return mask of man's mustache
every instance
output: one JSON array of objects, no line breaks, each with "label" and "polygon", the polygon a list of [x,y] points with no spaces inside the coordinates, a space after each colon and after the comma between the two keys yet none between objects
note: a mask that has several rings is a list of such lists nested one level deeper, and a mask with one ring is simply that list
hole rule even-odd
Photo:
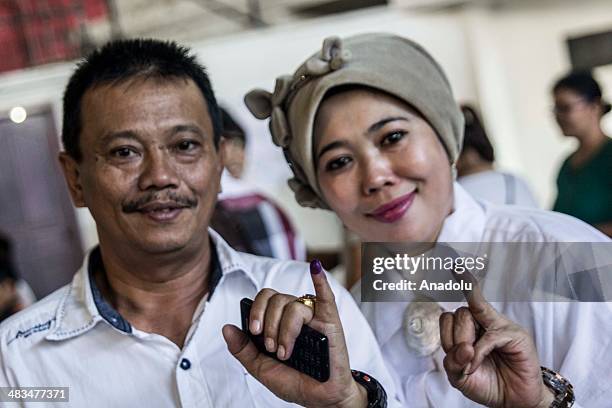
[{"label": "man's mustache", "polygon": [[127,201],[122,204],[122,210],[126,213],[132,213],[140,211],[140,208],[152,202],[161,201],[165,203],[170,203],[175,205],[178,207],[184,207],[188,208],[195,207],[198,203],[197,198],[180,195],[175,192],[159,193],[161,192],[151,192],[137,199]]}]

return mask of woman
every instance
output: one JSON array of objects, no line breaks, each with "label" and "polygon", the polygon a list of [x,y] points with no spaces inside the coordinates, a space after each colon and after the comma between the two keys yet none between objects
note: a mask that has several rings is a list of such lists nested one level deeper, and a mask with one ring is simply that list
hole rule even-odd
[{"label": "woman", "polygon": [[[275,143],[282,147],[295,175],[289,182],[300,205],[332,209],[347,227],[364,241],[473,242],[488,248],[495,242],[607,241],[603,235],[572,217],[526,208],[479,204],[454,182],[456,162],[462,143],[463,120],[444,73],[432,57],[416,43],[393,35],[369,34],[346,39],[332,38],[325,40],[322,50],[305,61],[292,76],[278,77],[274,93],[254,89],[245,100],[250,110],[260,119],[270,117],[270,128]],[[478,289],[471,293],[469,307],[442,314],[440,332],[427,341],[440,342],[442,349],[426,342],[417,350],[409,332],[417,327],[409,313],[430,317],[417,321],[429,328],[436,307],[415,308],[411,302],[362,303],[361,308],[372,326],[407,406],[457,407],[473,405],[462,394],[479,403],[491,406],[550,406],[554,398],[570,400],[571,389],[564,385],[550,390],[550,372],[539,373],[540,364],[568,376],[577,388],[578,402],[590,407],[609,406],[610,395],[603,395],[610,381],[609,368],[612,358],[604,352],[612,337],[608,303],[556,303],[512,302],[512,291],[523,283],[511,273],[504,277],[507,291],[496,306],[499,311],[524,326],[535,340],[535,347],[528,334],[505,317],[496,313],[479,295]],[[441,309],[452,311],[459,305],[455,302],[440,302]]]},{"label": "woman", "polygon": [[579,72],[568,75],[558,80],[553,88],[555,118],[565,136],[575,137],[579,144],[578,149],[565,160],[561,168],[557,179],[558,195],[553,209],[579,218],[598,228],[608,236],[612,236],[612,139],[605,134],[601,127],[601,117],[611,111],[611,105],[603,100],[600,86],[590,73]]},{"label": "woman", "polygon": [[456,164],[458,177],[457,181],[469,194],[476,198],[499,204],[514,204],[537,208],[538,206],[533,194],[527,184],[522,178],[510,173],[494,170],[495,152],[477,112],[474,108],[468,105],[461,105],[461,110],[464,116],[465,122],[464,138],[462,149]]}]

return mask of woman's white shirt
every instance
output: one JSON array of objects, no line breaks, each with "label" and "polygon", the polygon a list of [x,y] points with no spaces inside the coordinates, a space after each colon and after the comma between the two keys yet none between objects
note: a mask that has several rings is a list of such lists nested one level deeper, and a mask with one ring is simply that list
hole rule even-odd
[{"label": "woman's white shirt", "polygon": [[[561,373],[574,385],[577,407],[612,407],[612,302],[491,302],[496,309],[528,330],[533,336],[542,365]],[[553,212],[518,206],[500,206],[475,200],[459,185],[455,182],[453,211],[445,220],[437,242],[480,242],[484,244],[506,242],[610,242],[609,238],[588,225],[572,217]],[[445,354],[440,348],[430,356],[421,357],[408,348],[404,335],[403,318],[408,302],[365,302],[360,305],[378,340],[387,364],[395,379],[397,388],[402,391],[405,407],[469,407],[478,406],[449,385],[442,363]],[[451,311],[465,304],[454,302],[440,302],[441,308]],[[356,286],[351,292],[360,301],[360,287]]]}]

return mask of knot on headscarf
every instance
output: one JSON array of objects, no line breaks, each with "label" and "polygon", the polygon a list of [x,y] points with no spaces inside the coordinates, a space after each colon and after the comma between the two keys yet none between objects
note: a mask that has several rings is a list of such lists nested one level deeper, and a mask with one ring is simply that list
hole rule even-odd
[{"label": "knot on headscarf", "polygon": [[290,91],[293,78],[294,77],[287,75],[276,78],[275,88],[273,93],[260,89],[256,89],[249,92],[245,97],[245,102],[247,106],[256,118],[261,119],[270,118],[269,126],[273,138],[273,142],[278,146],[285,148],[290,144],[290,134],[286,116],[283,110],[283,105]]},{"label": "knot on headscarf", "polygon": [[288,184],[290,188],[294,193],[295,198],[298,203],[303,207],[329,209],[328,205],[321,199],[311,187],[310,185],[302,181],[296,177],[294,177],[288,180]]},{"label": "knot on headscarf", "polygon": [[279,147],[286,148],[290,145],[291,139],[290,130],[284,109],[292,95],[310,79],[321,76],[341,68],[350,58],[350,51],[342,49],[342,40],[338,37],[331,37],[324,41],[321,52],[313,56],[300,66],[293,76],[287,75],[277,78],[273,94],[262,89],[256,89],[249,92],[245,97],[245,103],[254,116],[259,119],[271,118],[269,125],[273,141]]},{"label": "knot on headscarf", "polygon": [[300,82],[304,82],[309,78],[321,76],[339,69],[349,60],[351,55],[349,50],[343,49],[342,40],[338,37],[331,37],[324,40],[321,52],[314,55],[303,63],[296,71],[293,78],[297,81],[293,85],[294,90],[300,86]]}]

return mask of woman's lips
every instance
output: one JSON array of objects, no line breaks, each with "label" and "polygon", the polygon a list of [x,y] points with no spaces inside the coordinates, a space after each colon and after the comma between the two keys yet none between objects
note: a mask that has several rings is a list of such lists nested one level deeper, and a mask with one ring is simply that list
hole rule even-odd
[{"label": "woman's lips", "polygon": [[379,207],[368,215],[381,222],[392,223],[402,218],[411,205],[416,194],[416,190],[410,193],[393,200],[390,202]]}]

